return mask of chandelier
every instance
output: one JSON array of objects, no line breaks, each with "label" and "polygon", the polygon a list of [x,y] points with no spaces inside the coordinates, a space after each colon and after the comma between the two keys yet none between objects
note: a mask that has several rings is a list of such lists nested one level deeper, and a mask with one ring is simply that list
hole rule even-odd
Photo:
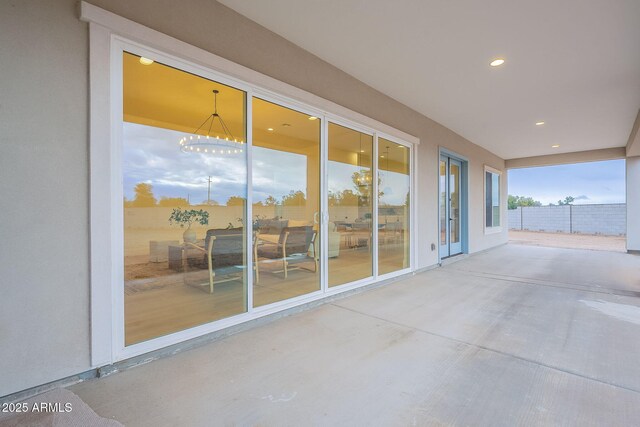
[{"label": "chandelier", "polygon": [[[230,155],[243,153],[244,140],[235,138],[219,113],[217,109],[217,100],[218,90],[213,90],[214,98],[214,112],[208,116],[205,120],[192,134],[182,137],[179,142],[181,152],[191,153],[196,152],[205,154],[218,155]],[[217,120],[219,126],[214,126]]]},{"label": "chandelier", "polygon": [[371,182],[371,173],[370,169],[363,169],[362,164],[362,158],[364,151],[362,148],[362,132],[359,135],[359,151],[357,154],[357,164],[359,171],[356,175],[356,180],[358,187],[366,187],[370,186]]}]

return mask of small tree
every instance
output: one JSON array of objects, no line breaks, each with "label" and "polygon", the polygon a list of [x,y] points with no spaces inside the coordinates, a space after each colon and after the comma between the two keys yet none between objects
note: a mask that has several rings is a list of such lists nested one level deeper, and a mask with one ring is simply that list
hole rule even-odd
[{"label": "small tree", "polygon": [[540,206],[542,205],[542,203],[533,199],[532,197],[528,197],[520,196],[508,195],[508,209],[516,209],[517,207]]},{"label": "small tree", "polygon": [[356,194],[350,190],[345,190],[340,193],[339,206],[360,206],[365,201],[361,195]]},{"label": "small tree", "polygon": [[189,206],[189,202],[184,198],[176,197],[167,197],[163,196],[158,202],[158,206],[163,207],[184,207]]},{"label": "small tree", "polygon": [[282,205],[287,206],[305,206],[306,202],[305,194],[300,190],[294,191],[292,189],[288,195],[283,196],[282,201]]},{"label": "small tree", "polygon": [[278,204],[278,202],[276,198],[274,196],[270,195],[265,199],[264,204],[264,206],[274,206]]},{"label": "small tree", "polygon": [[575,200],[573,196],[568,196],[563,200],[559,200],[558,203],[559,206],[568,205],[572,204],[574,201]]},{"label": "small tree", "polygon": [[143,183],[138,183],[134,188],[135,195],[131,205],[135,207],[151,207],[156,206],[156,199],[153,194],[153,189],[151,184]]},{"label": "small tree", "polygon": [[245,198],[238,196],[230,196],[226,203],[226,206],[244,206],[245,200]]},{"label": "small tree", "polygon": [[173,209],[173,210],[169,220],[170,225],[178,225],[183,229],[185,225],[190,229],[191,224],[195,222],[199,223],[201,225],[208,225],[209,213],[206,211],[201,209],[199,210],[192,209],[188,210],[184,210],[180,208]]}]

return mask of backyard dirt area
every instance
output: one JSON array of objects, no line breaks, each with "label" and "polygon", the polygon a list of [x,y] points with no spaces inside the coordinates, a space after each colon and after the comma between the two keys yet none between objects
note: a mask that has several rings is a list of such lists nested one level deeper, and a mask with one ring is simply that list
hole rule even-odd
[{"label": "backyard dirt area", "polygon": [[598,250],[620,252],[626,252],[626,240],[625,236],[613,236],[555,233],[509,230],[509,239],[510,243],[538,246],[581,249]]}]

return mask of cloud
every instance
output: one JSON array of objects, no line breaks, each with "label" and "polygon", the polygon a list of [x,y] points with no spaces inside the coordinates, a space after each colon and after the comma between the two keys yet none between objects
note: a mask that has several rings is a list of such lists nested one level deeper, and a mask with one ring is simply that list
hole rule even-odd
[{"label": "cloud", "polygon": [[[123,123],[123,180],[125,196],[131,200],[134,196],[133,189],[138,182],[152,183],[155,197],[184,197],[194,201],[207,200],[208,177],[211,176],[211,198],[225,202],[230,196],[239,196],[246,197],[247,187],[247,164],[246,153],[230,156],[218,156],[202,153],[184,153],[179,150],[178,142],[184,133],[131,123]],[[263,200],[271,194],[278,199],[292,191],[307,191],[307,158],[302,155],[255,147],[253,153],[253,188],[255,201]]]},{"label": "cloud", "polygon": [[[179,150],[178,143],[185,133],[165,129],[125,122],[123,126],[123,174],[124,196],[131,200],[134,196],[133,189],[137,183],[144,182],[152,184],[155,197],[183,197],[195,202],[207,200],[208,177],[211,177],[211,199],[225,203],[230,196],[247,197],[247,162],[246,153],[224,157],[202,153],[184,153]],[[254,146],[252,156],[253,201],[264,201],[269,195],[279,199],[293,191],[311,191],[308,187],[308,158],[303,155]],[[409,179],[407,175],[391,172],[381,174],[381,186],[385,193],[381,202],[385,204],[403,204],[409,187]],[[354,190],[352,173],[360,169],[356,166],[329,161],[329,190],[335,192],[347,189]],[[319,186],[315,189],[317,197],[320,190]]]},{"label": "cloud", "polygon": [[509,170],[508,175],[508,186],[509,194],[524,196],[530,196],[546,205],[551,202],[555,203],[569,195],[580,195],[574,200],[584,203],[624,203],[626,198],[625,191],[625,160],[612,160],[608,161],[541,167]]}]

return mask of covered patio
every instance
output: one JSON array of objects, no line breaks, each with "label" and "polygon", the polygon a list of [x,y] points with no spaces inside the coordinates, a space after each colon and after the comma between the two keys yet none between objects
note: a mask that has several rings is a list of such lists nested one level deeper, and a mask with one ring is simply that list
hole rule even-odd
[{"label": "covered patio", "polygon": [[[0,197],[5,201],[0,229],[0,427],[21,425],[146,426],[275,425],[640,425],[640,54],[639,0],[568,2],[455,2],[192,0],[177,2],[110,0],[0,1],[0,110]],[[507,176],[515,169],[602,161],[624,162],[625,207],[605,212],[598,223],[627,238],[611,247],[590,237],[580,249],[531,245],[535,236],[509,243],[509,203],[510,190]],[[583,175],[602,178],[602,193],[610,186],[607,172],[590,166]],[[577,207],[568,207],[569,234],[577,232]],[[563,181],[549,174],[533,182],[554,186]],[[577,201],[593,196],[571,191]]]},{"label": "covered patio", "polygon": [[304,418],[318,425],[512,425],[524,424],[633,425],[640,423],[640,306],[640,257],[624,253],[526,246],[509,244],[421,273],[264,324],[184,352],[96,380],[91,380],[69,387],[103,417],[116,419],[126,425],[298,425]]}]

